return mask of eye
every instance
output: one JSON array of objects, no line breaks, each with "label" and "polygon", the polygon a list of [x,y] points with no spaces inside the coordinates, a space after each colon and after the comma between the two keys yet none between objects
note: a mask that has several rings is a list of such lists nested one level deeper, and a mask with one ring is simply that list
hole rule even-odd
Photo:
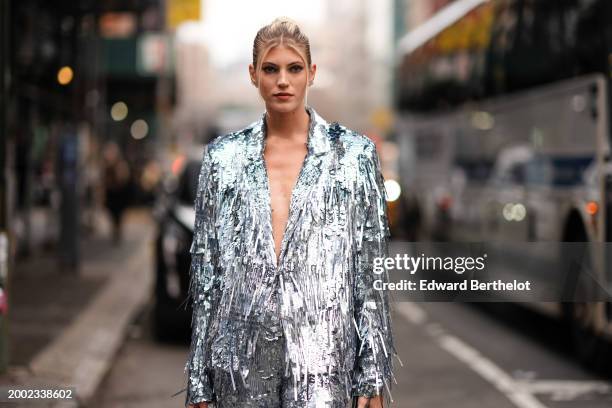
[{"label": "eye", "polygon": [[290,67],[290,71],[295,73],[300,72],[303,70],[303,67],[298,65],[293,65],[295,66]]},{"label": "eye", "polygon": [[267,73],[271,73],[276,72],[276,68],[272,66],[266,66],[262,68],[263,72]]}]

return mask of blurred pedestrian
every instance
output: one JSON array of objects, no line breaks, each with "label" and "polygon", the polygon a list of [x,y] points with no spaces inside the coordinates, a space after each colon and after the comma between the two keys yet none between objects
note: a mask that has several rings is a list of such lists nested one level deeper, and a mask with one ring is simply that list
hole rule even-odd
[{"label": "blurred pedestrian", "polygon": [[105,204],[111,216],[113,229],[112,235],[114,244],[118,244],[121,242],[123,233],[122,222],[123,214],[129,203],[129,193],[130,171],[127,161],[123,157],[118,145],[113,142],[108,142],[105,146],[103,151],[104,169],[104,178]]},{"label": "blurred pedestrian", "polygon": [[393,346],[387,294],[373,289],[373,281],[387,279],[386,274],[374,275],[373,259],[386,256],[389,232],[383,178],[375,145],[366,137],[336,123],[328,123],[306,104],[307,88],[313,84],[317,65],[312,64],[308,39],[294,22],[279,18],[256,33],[253,49],[253,63],[248,67],[253,85],[257,87],[267,109],[261,119],[240,131],[218,137],[206,146],[198,184],[191,270],[190,296],[193,302],[192,339],[186,370],[188,378],[186,406],[202,408],[214,401],[216,407],[317,407],[346,408],[352,396],[354,406],[376,408],[383,406],[383,391],[393,383],[392,357],[397,355]]}]

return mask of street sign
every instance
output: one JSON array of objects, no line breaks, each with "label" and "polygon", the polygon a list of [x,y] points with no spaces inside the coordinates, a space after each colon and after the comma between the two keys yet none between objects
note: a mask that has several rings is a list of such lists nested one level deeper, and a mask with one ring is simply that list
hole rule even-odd
[{"label": "street sign", "polygon": [[167,28],[172,30],[177,28],[182,23],[188,21],[199,21],[201,16],[201,0],[167,0],[166,21]]}]

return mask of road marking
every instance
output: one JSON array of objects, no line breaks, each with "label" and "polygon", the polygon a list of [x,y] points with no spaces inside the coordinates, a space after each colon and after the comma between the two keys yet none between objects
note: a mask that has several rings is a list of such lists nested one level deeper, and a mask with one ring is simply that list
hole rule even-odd
[{"label": "road marking", "polygon": [[402,302],[397,304],[401,305],[401,310],[398,310],[402,315],[412,323],[416,325],[420,325],[424,323],[427,319],[427,315],[425,311],[411,302]]},{"label": "road marking", "polygon": [[588,393],[605,394],[612,394],[612,383],[604,381],[545,380],[535,380],[515,379],[490,360],[483,356],[480,352],[468,345],[457,337],[447,334],[444,329],[439,323],[428,321],[428,315],[423,309],[413,302],[401,302],[396,304],[396,309],[399,314],[415,325],[424,326],[426,333],[437,341],[438,345],[459,360],[463,362],[480,376],[493,385],[519,408],[547,408],[535,398],[534,394],[547,394],[555,401],[572,401]]},{"label": "road marking", "polygon": [[[456,337],[445,333],[441,326],[436,324],[434,328],[430,327],[426,331],[430,336],[436,340],[439,346],[464,363],[484,379],[490,383],[513,403],[519,408],[545,408],[547,407],[537,400],[529,390],[522,387],[509,375],[493,362],[485,357],[476,350],[465,343]],[[426,321],[426,313],[419,307],[415,304],[410,302],[397,303],[397,311],[404,317],[411,322],[418,321],[417,325],[423,325]]]},{"label": "road marking", "polygon": [[551,398],[556,401],[567,401],[574,400],[583,395],[588,393],[607,394],[612,394],[612,384],[604,381],[584,381],[562,380],[539,380],[537,381],[517,381],[518,386],[533,394],[551,394]]},{"label": "road marking", "polygon": [[483,378],[494,386],[519,408],[547,408],[540,402],[527,390],[519,386],[515,380],[498,366],[475,349],[469,346],[465,343],[452,335],[444,334],[436,338],[441,347],[464,363]]},{"label": "road marking", "polygon": [[612,395],[612,383],[604,381],[545,380],[515,379],[490,360],[485,357],[477,350],[456,337],[446,333],[443,327],[438,322],[429,321],[426,311],[413,302],[401,302],[396,304],[396,311],[403,317],[416,326],[424,326],[424,331],[437,342],[439,346],[459,360],[463,362],[480,376],[494,386],[519,408],[547,408],[535,398],[534,394],[547,394],[554,401],[571,401],[590,393]]}]

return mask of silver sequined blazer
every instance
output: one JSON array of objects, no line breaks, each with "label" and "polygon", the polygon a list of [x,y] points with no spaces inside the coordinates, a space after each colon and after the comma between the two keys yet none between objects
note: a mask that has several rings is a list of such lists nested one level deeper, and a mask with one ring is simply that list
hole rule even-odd
[{"label": "silver sequined blazer", "polygon": [[185,369],[187,376],[186,404],[214,400],[215,396],[210,377],[212,370],[224,370],[237,377],[248,376],[259,331],[269,318],[264,312],[273,293],[278,290],[281,328],[286,340],[286,358],[296,382],[312,376],[337,376],[332,380],[349,396],[382,394],[394,382],[392,357],[397,355],[393,345],[387,295],[372,288],[374,280],[388,278],[373,272],[373,258],[387,255],[388,225],[384,185],[375,145],[367,138],[336,123],[328,123],[311,108],[307,107],[310,118],[307,154],[293,190],[288,218],[277,265],[272,232],[268,179],[263,154],[265,143],[265,113],[259,121],[239,131],[218,137],[206,146],[198,184],[189,294],[193,305],[192,341]]}]

